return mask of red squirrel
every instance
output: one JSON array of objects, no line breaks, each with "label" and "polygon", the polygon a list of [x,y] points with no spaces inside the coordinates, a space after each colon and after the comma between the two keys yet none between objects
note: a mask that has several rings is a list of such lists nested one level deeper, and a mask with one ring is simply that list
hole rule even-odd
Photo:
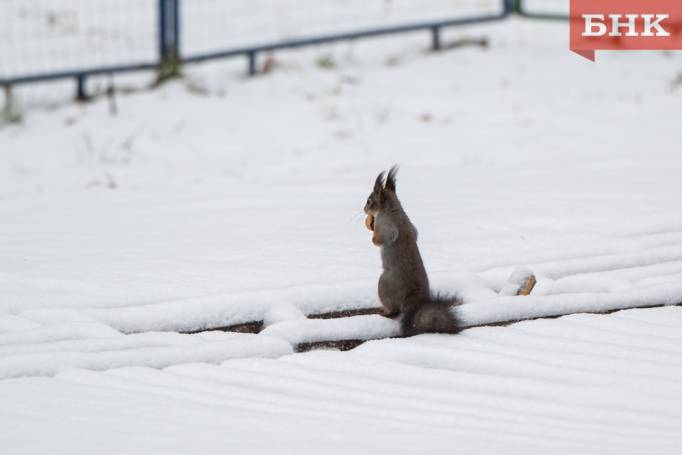
[{"label": "red squirrel", "polygon": [[394,165],[388,173],[382,172],[377,176],[372,193],[368,197],[364,210],[367,215],[366,226],[373,231],[372,242],[381,249],[383,270],[378,283],[379,299],[384,307],[383,315],[389,317],[401,315],[401,323],[403,335],[410,336],[422,333],[458,333],[461,327],[450,307],[462,303],[455,297],[431,292],[427,274],[417,244],[417,231],[404,211],[396,193],[396,176],[398,168]]}]

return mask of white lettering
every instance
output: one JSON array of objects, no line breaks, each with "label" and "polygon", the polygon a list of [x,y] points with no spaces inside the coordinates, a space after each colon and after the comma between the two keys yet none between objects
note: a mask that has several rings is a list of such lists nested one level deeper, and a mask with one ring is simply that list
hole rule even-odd
[{"label": "white lettering", "polygon": [[[670,36],[670,33],[665,30],[660,24],[663,20],[668,18],[670,16],[667,14],[643,14],[642,16],[644,20],[644,30],[641,36]],[[655,28],[657,32],[654,34],[651,30]],[[653,17],[657,18],[652,22]]]},{"label": "white lettering", "polygon": [[[600,14],[583,14],[582,16],[585,21],[585,30],[582,34],[582,36],[602,36],[606,34],[607,30],[606,25],[602,22],[593,22],[596,20],[604,21],[604,15]],[[595,27],[596,27],[598,31],[595,31]]]},{"label": "white lettering", "polygon": [[622,28],[626,28],[628,32],[624,36],[638,36],[636,29],[636,20],[639,16],[636,14],[629,14],[625,15],[627,22],[621,22],[620,20],[623,16],[619,14],[610,14],[609,17],[611,20],[611,32],[608,36],[622,36],[620,29]]}]

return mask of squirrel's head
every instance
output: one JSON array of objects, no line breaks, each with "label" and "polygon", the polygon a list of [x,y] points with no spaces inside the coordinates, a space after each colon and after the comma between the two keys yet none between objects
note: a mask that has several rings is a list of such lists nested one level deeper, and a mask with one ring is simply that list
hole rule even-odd
[{"label": "squirrel's head", "polygon": [[365,213],[369,215],[375,216],[386,206],[396,199],[396,178],[398,167],[394,165],[388,172],[388,174],[384,171],[379,174],[375,181],[373,190],[366,202],[364,209]]}]

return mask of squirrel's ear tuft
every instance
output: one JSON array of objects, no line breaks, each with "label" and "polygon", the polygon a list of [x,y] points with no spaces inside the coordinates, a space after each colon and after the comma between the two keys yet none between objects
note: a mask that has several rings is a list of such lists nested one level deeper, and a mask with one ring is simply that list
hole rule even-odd
[{"label": "squirrel's ear tuft", "polygon": [[374,188],[373,190],[374,194],[380,195],[383,187],[384,185],[384,179],[385,171],[382,171],[377,177],[375,181]]},{"label": "squirrel's ear tuft", "polygon": [[399,169],[397,165],[394,165],[389,171],[387,176],[385,185],[385,189],[394,193],[395,193],[396,189],[396,177],[398,170]]}]

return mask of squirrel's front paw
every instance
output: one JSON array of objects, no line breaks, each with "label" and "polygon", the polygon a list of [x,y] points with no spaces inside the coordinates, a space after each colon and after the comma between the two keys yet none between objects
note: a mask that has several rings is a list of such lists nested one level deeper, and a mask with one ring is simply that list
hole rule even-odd
[{"label": "squirrel's front paw", "polygon": [[366,217],[365,222],[366,227],[371,231],[374,231],[374,216],[370,214]]}]

